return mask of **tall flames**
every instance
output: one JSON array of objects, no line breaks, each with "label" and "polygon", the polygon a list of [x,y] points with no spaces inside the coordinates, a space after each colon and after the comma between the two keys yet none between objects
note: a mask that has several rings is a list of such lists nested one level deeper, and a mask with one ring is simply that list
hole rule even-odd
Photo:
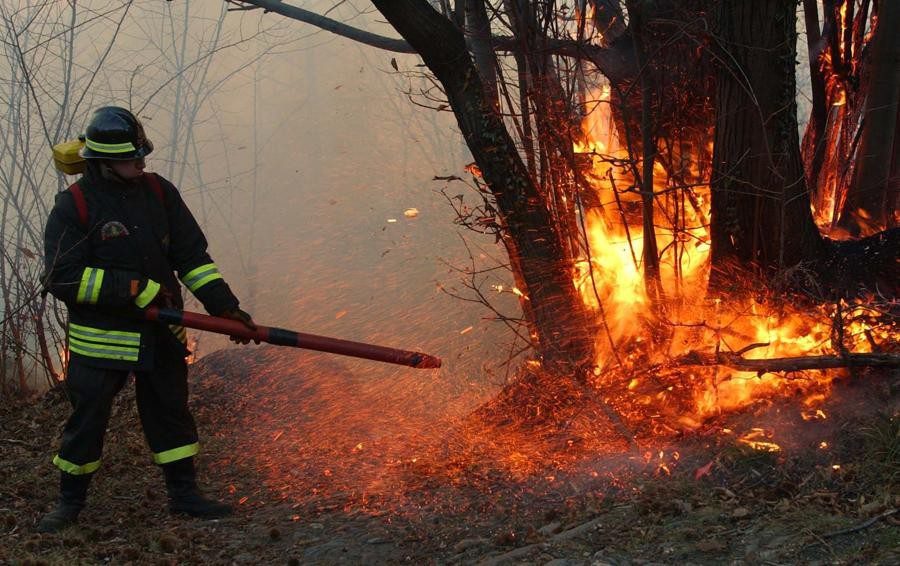
[{"label": "tall flames", "polygon": [[[656,364],[698,353],[731,353],[749,359],[762,359],[822,355],[839,351],[870,352],[879,341],[875,334],[888,332],[867,323],[865,306],[823,305],[813,312],[786,304],[777,304],[750,290],[727,297],[709,297],[706,293],[710,262],[709,187],[698,165],[697,154],[686,151],[680,160],[685,166],[676,179],[657,163],[654,172],[654,217],[656,245],[660,252],[660,276],[665,295],[655,306],[645,288],[642,249],[644,244],[640,196],[636,190],[627,149],[619,142],[610,116],[609,91],[607,87],[598,93],[599,102],[582,123],[584,140],[576,144],[575,151],[591,158],[589,177],[598,204],[583,210],[587,251],[577,262],[574,282],[586,305],[598,315],[601,331],[597,345],[600,386],[619,369],[624,373],[640,364]],[[805,390],[809,409],[815,415],[815,402],[823,400],[838,372],[806,372],[800,376],[730,370],[726,368],[692,367],[685,363],[684,378],[692,384],[692,414],[683,416],[682,423],[689,425],[708,415],[741,407],[761,397]],[[835,318],[850,322],[841,332],[839,345],[835,343]],[[627,380],[629,389],[640,390],[640,377]],[[670,393],[665,390],[652,393],[661,399]]]}]

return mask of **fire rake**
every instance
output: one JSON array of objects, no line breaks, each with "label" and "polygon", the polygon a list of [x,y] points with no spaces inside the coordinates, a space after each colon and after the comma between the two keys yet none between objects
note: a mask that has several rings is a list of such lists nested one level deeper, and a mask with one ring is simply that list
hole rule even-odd
[{"label": "fire rake", "polygon": [[281,346],[287,346],[326,352],[424,369],[441,367],[441,359],[427,354],[329,337],[258,325],[256,330],[251,330],[239,321],[187,311],[151,306],[144,310],[144,316],[147,320],[176,325],[259,341]]}]

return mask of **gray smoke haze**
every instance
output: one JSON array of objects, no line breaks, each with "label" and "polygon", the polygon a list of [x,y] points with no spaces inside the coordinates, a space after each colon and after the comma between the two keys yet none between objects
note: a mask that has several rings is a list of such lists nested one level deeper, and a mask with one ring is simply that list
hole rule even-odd
[{"label": "gray smoke haze", "polygon": [[[465,175],[463,168],[471,159],[451,115],[412,104],[406,92],[411,90],[417,103],[439,106],[419,91],[432,85],[420,79],[419,58],[369,48],[274,14],[225,11],[226,3],[152,2],[129,3],[95,0],[45,10],[35,17],[52,19],[52,25],[20,34],[33,56],[49,43],[62,41],[74,16],[71,66],[54,60],[55,47],[41,60],[27,61],[46,95],[42,121],[69,114],[51,141],[34,135],[32,153],[43,156],[34,167],[40,169],[41,207],[50,207],[54,195],[75,178],[55,178],[49,163],[50,143],[79,135],[95,107],[112,104],[129,107],[139,115],[156,147],[147,166],[176,183],[208,235],[211,253],[246,308],[262,324],[428,352],[445,359],[443,373],[481,381],[482,363],[493,367],[507,356],[499,345],[510,337],[500,324],[482,319],[490,313],[481,306],[456,300],[439,291],[439,286],[460,288],[460,276],[445,264],[467,267],[470,258],[453,222],[454,212],[439,191],[445,187],[450,195],[464,193],[471,204],[473,193],[462,184],[433,181],[434,175]],[[362,27],[395,36],[373,13],[362,13],[350,4],[308,3],[303,6]],[[464,232],[476,257],[488,263],[506,256],[493,239]],[[382,375],[408,370],[341,358],[353,368]],[[230,345],[225,338],[203,333],[199,345],[201,355]],[[508,294],[497,298],[508,314],[517,316],[517,303]],[[24,26],[36,8],[20,7],[15,20]],[[28,220],[42,229],[46,208]],[[68,72],[74,77],[67,92],[59,92]],[[512,286],[504,271],[494,282]],[[417,217],[403,215],[408,208],[418,209]],[[15,60],[7,54],[7,65],[14,69]]]}]

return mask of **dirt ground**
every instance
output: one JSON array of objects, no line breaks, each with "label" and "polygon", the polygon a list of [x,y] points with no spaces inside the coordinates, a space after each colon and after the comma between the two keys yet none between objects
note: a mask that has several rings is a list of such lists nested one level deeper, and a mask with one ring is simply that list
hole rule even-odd
[{"label": "dirt ground", "polygon": [[[900,421],[896,411],[900,378],[897,371],[863,374],[840,383],[822,409],[825,419],[799,420],[796,399],[762,402],[739,414],[721,416],[697,430],[629,448],[611,441],[607,450],[558,422],[554,429],[518,431],[515,418],[493,433],[472,421],[473,411],[459,403],[465,383],[415,387],[411,381],[380,388],[324,356],[290,357],[262,347],[249,353],[231,350],[210,355],[192,367],[192,399],[204,446],[199,462],[205,492],[235,505],[235,516],[214,522],[169,517],[160,472],[149,462],[130,386],[119,395],[111,422],[103,462],[78,525],[57,535],[36,534],[35,523],[54,501],[58,474],[50,463],[69,404],[61,387],[37,399],[5,402],[0,408],[0,564],[495,564],[594,565],[665,564],[900,564]],[[756,449],[736,440],[756,429],[759,439],[778,444],[777,452]]]}]

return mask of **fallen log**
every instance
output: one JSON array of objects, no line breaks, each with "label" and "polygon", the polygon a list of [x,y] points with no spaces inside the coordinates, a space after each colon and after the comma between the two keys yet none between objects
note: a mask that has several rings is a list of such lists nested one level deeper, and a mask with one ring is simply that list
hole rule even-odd
[{"label": "fallen log", "polygon": [[747,359],[735,353],[724,353],[712,354],[693,351],[674,359],[671,365],[680,366],[706,366],[721,365],[743,371],[754,371],[760,373],[785,372],[811,370],[821,370],[852,367],[877,367],[900,368],[900,354],[880,353],[849,353],[841,356],[835,355],[789,357],[762,359]]}]

